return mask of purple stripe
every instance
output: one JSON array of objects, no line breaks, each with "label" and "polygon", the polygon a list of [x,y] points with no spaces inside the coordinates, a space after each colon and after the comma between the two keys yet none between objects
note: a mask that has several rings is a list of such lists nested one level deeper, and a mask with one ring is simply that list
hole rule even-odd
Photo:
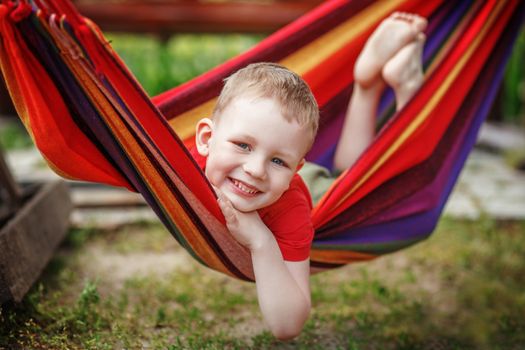
[{"label": "purple stripe", "polygon": [[427,31],[431,40],[427,40],[423,55],[425,62],[427,66],[443,44],[447,40],[458,24],[465,16],[465,15],[472,5],[472,1],[461,1],[459,4],[452,2],[445,2],[444,4],[437,14],[430,19]]},{"label": "purple stripe", "polygon": [[[382,215],[383,212],[392,206],[396,205],[399,201],[411,195],[434,179],[440,169],[448,151],[448,144],[452,144],[458,136],[457,134],[461,128],[456,127],[454,133],[447,131],[441,139],[433,156],[424,162],[415,166],[396,177],[391,178],[375,189],[368,195],[325,225],[318,232],[318,237],[322,237],[331,236],[343,230],[360,225],[366,220]],[[464,124],[466,118],[470,113],[460,113],[461,124]],[[410,183],[403,182],[405,177],[410,177]],[[458,117],[456,117],[456,122],[452,122],[458,125]],[[439,144],[448,143],[444,147]],[[388,197],[384,197],[384,193],[388,193]],[[461,107],[464,111],[466,107]]]},{"label": "purple stripe", "polygon": [[[350,89],[347,88],[336,96],[324,106],[321,106],[321,126],[314,145],[308,155],[307,160],[312,161],[329,169],[333,169],[333,156],[335,152],[336,144],[339,137],[346,112],[348,101],[350,97]],[[424,65],[428,66],[445,40],[448,38],[460,19],[464,16],[465,11],[469,8],[471,1],[465,1],[456,6],[453,2],[447,2],[437,10],[436,14],[429,18],[429,26],[426,32],[428,36],[425,46],[423,56]],[[394,99],[394,95],[391,89],[386,89],[381,99],[378,109],[377,119],[385,119],[388,110],[393,108]]]},{"label": "purple stripe", "polygon": [[[144,183],[142,178],[135,169],[103,122],[97,111],[86,96],[58,54],[58,49],[41,36],[41,29],[34,27],[39,22],[25,19],[18,24],[20,31],[24,36],[26,42],[38,59],[46,69],[58,88],[66,103],[76,124],[82,131],[116,168],[144,197],[166,227],[174,229],[173,225],[166,216],[161,206],[157,203],[155,198]],[[176,237],[179,243],[183,244],[182,236]]]},{"label": "purple stripe", "polygon": [[[183,90],[179,90],[176,94],[163,101],[158,107],[169,120],[177,116],[183,112],[201,104],[218,95],[223,85],[222,80],[239,69],[253,62],[268,61],[276,62],[296,51],[314,40],[325,33],[331,30],[342,22],[360,12],[370,4],[373,0],[349,1],[340,4],[340,5],[331,12],[298,29],[282,40],[277,42],[263,51],[254,52],[253,49],[246,54],[242,60],[233,65],[228,61],[216,68],[231,66],[219,73],[210,75],[203,81],[196,85],[192,85]],[[275,34],[265,39],[262,43],[272,40]],[[164,93],[169,95],[169,91]]]},{"label": "purple stripe", "polygon": [[[471,148],[474,144],[480,127],[490,109],[493,100],[497,92],[498,84],[485,85],[481,84],[474,86],[485,86],[480,93],[486,92],[473,122],[466,135],[463,145],[449,176],[445,176],[445,188],[440,191],[441,195],[437,206],[425,212],[400,219],[372,226],[353,229],[325,239],[316,240],[316,246],[330,245],[347,246],[354,244],[370,244],[393,243],[397,241],[405,241],[413,239],[425,239],[434,228],[447,199],[452,189]],[[504,70],[504,63],[510,55],[512,45],[510,45],[517,33],[519,15],[515,15],[512,25],[506,28],[510,33],[509,40],[501,40],[494,52],[505,52],[499,57],[494,56],[480,76],[484,81],[501,82]],[[486,73],[492,73],[496,70],[494,75]],[[473,95],[472,98],[479,97]]]},{"label": "purple stripe", "polygon": [[[58,54],[58,49],[40,36],[38,29],[33,27],[34,23],[29,19],[25,19],[18,24],[20,31],[24,36],[26,42],[34,54],[46,69],[66,103],[75,122],[81,131],[89,138],[102,154],[111,162],[110,154],[118,152],[116,144],[112,142],[111,137],[105,125],[100,122],[99,117],[96,111],[80,89],[76,81]],[[113,163],[115,169],[120,170],[122,174],[129,180],[129,174],[121,171],[130,166],[125,160],[116,159]],[[103,142],[97,142],[100,138]]]},{"label": "purple stripe", "polygon": [[[150,160],[164,182],[169,188],[170,193],[172,194],[196,227],[202,237],[208,244],[208,249],[214,252],[231,273],[244,280],[249,280],[232,262],[225,254],[221,247],[217,244],[208,230],[180,190],[175,184],[159,161],[163,159],[167,165],[174,173],[177,173],[177,164],[169,164],[164,157],[162,153],[158,152],[158,156],[152,154],[146,145],[149,145],[158,151],[154,141],[143,128],[138,118],[133,114],[105,76],[99,73],[99,80],[116,100],[122,108],[124,114],[120,115],[121,120],[140,146],[146,158]],[[136,187],[162,222],[178,242],[199,262],[204,263],[195,253],[187,242],[185,238],[187,234],[181,234],[174,222],[169,218],[164,207],[157,202],[157,198],[151,191],[144,180],[141,173],[137,171],[137,179],[134,181],[140,185]],[[160,121],[163,122],[163,126],[169,130],[173,137],[173,147],[181,147],[185,150],[184,146],[165,119],[159,115]],[[124,147],[117,150],[117,156],[122,156],[123,159],[128,160],[127,155],[127,151]],[[143,92],[140,86],[133,84],[146,100],[150,104],[151,108],[155,107]],[[118,62],[113,61],[116,69],[120,69],[121,74],[128,79],[127,71],[122,70]],[[120,147],[114,136],[110,134],[109,142],[113,141]],[[95,112],[99,122],[105,125],[104,121],[97,112]],[[129,126],[132,122],[138,129],[137,134]],[[96,141],[97,135],[90,139]],[[114,59],[110,56],[105,59]],[[188,151],[186,156],[191,157]],[[130,82],[134,83],[133,78]]]},{"label": "purple stripe", "polygon": [[[474,96],[467,97],[467,99],[476,100],[481,96],[488,96],[476,110],[471,108],[471,111],[460,110],[458,114],[460,115],[468,113],[469,124],[463,126],[459,139],[464,140],[461,144],[457,142],[454,144],[450,154],[440,168],[440,171],[435,180],[421,191],[410,197],[403,200],[382,214],[362,223],[362,226],[370,225],[397,219],[430,209],[439,201],[443,201],[448,196],[444,196],[444,189],[446,180],[449,179],[448,173],[452,171],[452,167],[462,166],[464,162],[458,163],[458,157],[463,157],[459,153],[463,154],[470,151],[475,140],[480,124],[485,118],[489,110],[503,76],[504,63],[509,59],[511,53],[513,40],[502,40],[509,46],[505,47],[500,41],[499,47],[494,50],[494,55],[501,54],[497,56],[493,56],[480,75],[479,81],[475,83],[472,92],[477,87],[483,90]],[[472,129],[476,129],[476,133],[472,136]],[[513,38],[510,34],[506,36]],[[474,140],[467,139],[470,138],[474,137]],[[497,66],[495,62],[500,62]]]}]

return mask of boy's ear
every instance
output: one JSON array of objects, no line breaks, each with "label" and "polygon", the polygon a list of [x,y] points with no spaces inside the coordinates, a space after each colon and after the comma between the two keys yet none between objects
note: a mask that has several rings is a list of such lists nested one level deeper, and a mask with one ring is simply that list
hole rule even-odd
[{"label": "boy's ear", "polygon": [[305,159],[304,158],[302,159],[301,160],[296,169],[296,173],[297,172],[303,167],[305,163]]},{"label": "boy's ear", "polygon": [[212,137],[213,129],[213,121],[208,118],[203,118],[197,123],[196,130],[196,145],[198,153],[202,156],[207,157],[209,153],[209,144]]}]

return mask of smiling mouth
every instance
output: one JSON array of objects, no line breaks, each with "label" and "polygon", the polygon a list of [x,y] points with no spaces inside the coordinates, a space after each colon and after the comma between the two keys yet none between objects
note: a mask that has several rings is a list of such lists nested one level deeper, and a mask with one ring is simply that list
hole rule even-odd
[{"label": "smiling mouth", "polygon": [[254,188],[254,187],[240,181],[232,178],[227,178],[229,179],[231,184],[239,191],[243,194],[251,196],[257,195],[257,194],[261,193],[258,189]]}]

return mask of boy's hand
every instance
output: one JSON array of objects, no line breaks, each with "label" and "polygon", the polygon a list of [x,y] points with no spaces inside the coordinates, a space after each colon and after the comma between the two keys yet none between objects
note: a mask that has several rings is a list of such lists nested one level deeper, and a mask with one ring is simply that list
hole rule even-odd
[{"label": "boy's hand", "polygon": [[234,208],[230,200],[223,194],[221,190],[216,187],[213,187],[218,197],[218,204],[226,220],[227,227],[237,241],[242,245],[251,250],[257,249],[259,247],[268,239],[271,233],[261,219],[257,211],[247,212],[242,212]]}]

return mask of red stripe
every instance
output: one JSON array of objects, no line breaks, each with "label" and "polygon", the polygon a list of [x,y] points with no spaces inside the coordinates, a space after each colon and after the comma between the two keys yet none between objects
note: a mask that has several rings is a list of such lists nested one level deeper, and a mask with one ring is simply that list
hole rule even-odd
[{"label": "red stripe", "polygon": [[173,118],[184,112],[197,106],[217,96],[222,88],[222,80],[234,72],[250,63],[262,61],[278,61],[302,47],[367,6],[371,0],[361,1],[337,1],[328,2],[275,33],[247,52],[236,57],[198,77],[180,86],[153,98],[154,103],[159,106],[164,115],[169,119]]},{"label": "red stripe", "polygon": [[54,83],[26,45],[23,39],[13,26],[12,22],[8,20],[8,13],[2,11],[0,18],[1,31],[5,46],[4,55],[10,55],[10,65],[16,77],[16,81],[20,88],[29,113],[30,132],[33,136],[35,143],[42,154],[62,172],[69,177],[89,181],[105,183],[112,185],[130,187],[120,175],[91,142],[78,128],[74,123],[68,109]]},{"label": "red stripe", "polygon": [[105,49],[91,32],[90,28],[85,25],[80,25],[77,29],[78,37],[84,47],[92,54],[89,58],[96,58],[94,62],[97,71],[101,72],[111,81],[112,85],[132,111],[146,132],[155,143],[160,152],[173,167],[183,181],[202,201],[209,211],[213,213],[218,219],[223,219],[208,182],[200,170],[193,161],[183,144],[168,124],[156,110],[144,92],[128,74],[105,50]]},{"label": "red stripe", "polygon": [[[461,75],[454,83],[453,88],[448,90],[442,100],[435,108],[428,120],[410,138],[397,152],[396,156],[392,158],[359,189],[349,198],[345,200],[341,208],[331,212],[317,208],[314,217],[315,226],[319,227],[387,180],[427,158],[453,117],[470,87],[475,79],[517,3],[513,2],[511,6],[506,7],[501,17],[489,31],[482,44],[469,60],[469,64],[463,70]],[[443,82],[457,62],[479,34],[482,27],[495,5],[495,1],[489,1],[469,27],[449,56],[445,58],[438,70],[430,77],[415,97],[398,116],[387,125],[378,136],[375,142],[356,164],[352,170],[334,191],[334,196],[322,203],[322,208],[333,208],[340,199],[349,185],[354,183],[373,166],[374,162],[383,154],[414,118],[424,107],[427,102]]]}]

